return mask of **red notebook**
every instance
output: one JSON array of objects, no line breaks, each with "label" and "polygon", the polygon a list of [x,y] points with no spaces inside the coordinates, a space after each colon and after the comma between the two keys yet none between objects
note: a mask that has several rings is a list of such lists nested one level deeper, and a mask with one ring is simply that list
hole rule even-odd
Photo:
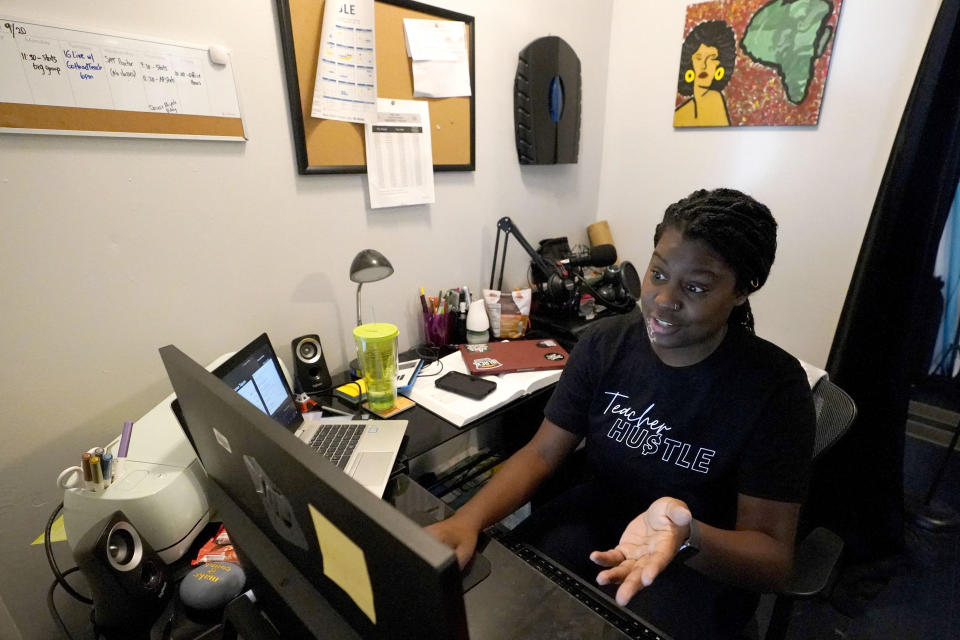
[{"label": "red notebook", "polygon": [[553,339],[541,339],[539,340],[520,340],[474,344],[463,344],[459,346],[460,351],[469,372],[480,375],[490,375],[515,372],[560,369],[564,367],[569,356],[568,352]]}]

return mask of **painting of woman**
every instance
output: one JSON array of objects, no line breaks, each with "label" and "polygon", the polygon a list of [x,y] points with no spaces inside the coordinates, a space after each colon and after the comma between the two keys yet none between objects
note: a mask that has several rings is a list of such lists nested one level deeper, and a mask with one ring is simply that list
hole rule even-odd
[{"label": "painting of woman", "polygon": [[734,70],[736,55],[736,38],[733,30],[725,21],[713,20],[700,23],[693,28],[684,41],[682,49],[678,85],[679,95],[690,97],[675,109],[674,127],[730,126],[730,122],[723,90],[727,85]]}]

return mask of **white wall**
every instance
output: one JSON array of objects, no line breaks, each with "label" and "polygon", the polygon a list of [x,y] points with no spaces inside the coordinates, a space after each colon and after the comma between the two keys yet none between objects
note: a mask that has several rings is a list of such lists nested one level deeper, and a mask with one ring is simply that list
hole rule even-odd
[{"label": "white wall", "polygon": [[843,4],[818,126],[674,130],[671,118],[687,0],[615,1],[610,49],[606,124],[598,219],[608,219],[620,254],[644,268],[651,252],[653,229],[667,205],[699,187],[731,186],[751,194],[771,208],[780,225],[778,256],[767,285],[751,299],[759,333],[812,364],[825,365],[858,252],[904,106],[940,2],[936,0],[914,0],[910,2],[846,0]]},{"label": "white wall", "polygon": [[[366,176],[297,176],[274,2],[267,1],[130,3],[117,0],[77,4],[60,0],[0,1],[0,13],[187,42],[222,44],[233,50],[249,142],[236,143],[0,134],[0,206],[3,212],[0,341],[0,408],[8,445],[0,453],[0,464],[34,455],[52,441],[76,433],[115,434],[124,419],[137,418],[170,390],[156,348],[172,342],[203,363],[265,331],[288,362],[292,337],[319,332],[332,370],[342,370],[353,355],[354,286],[347,277],[354,253],[369,246],[381,250],[397,268],[390,280],[364,286],[364,319],[398,323],[403,348],[420,341],[417,290],[488,283],[497,218],[509,214],[529,240],[563,234],[582,239],[595,211],[598,191],[612,2],[556,0],[476,2],[445,0],[433,4],[476,16],[476,172],[437,173],[435,205],[371,211],[367,206]],[[560,34],[577,50],[583,64],[584,94],[580,164],[560,167],[519,167],[513,135],[513,81],[519,51],[537,36]],[[522,250],[512,243],[507,284],[522,284],[526,267]],[[51,463],[51,469],[74,463],[73,458]]]},{"label": "white wall", "polygon": [[[62,496],[53,488],[57,471],[75,463],[81,451],[114,438],[125,419],[137,419],[171,391],[156,349],[171,342],[204,363],[266,331],[289,364],[291,339],[306,333],[319,333],[332,371],[343,370],[351,357],[355,286],[347,279],[350,262],[359,249],[381,249],[397,269],[390,279],[364,287],[364,317],[399,324],[403,349],[421,341],[417,292],[464,285],[477,289],[488,283],[497,219],[508,214],[531,241],[563,234],[582,240],[595,212],[599,188],[612,0],[584,4],[578,0],[485,1],[433,0],[432,4],[476,16],[476,172],[437,173],[435,205],[373,211],[367,207],[366,176],[297,176],[275,5],[268,0],[129,2],[121,0],[75,3],[58,0],[0,0],[0,14],[192,43],[218,43],[232,49],[249,141],[238,143],[0,134],[0,305],[0,417],[6,446],[0,448],[0,538],[13,544],[0,557],[0,593],[26,638],[49,638],[57,634],[38,594],[49,580],[41,547],[28,547]],[[584,84],[581,155],[578,165],[522,168],[517,164],[513,128],[513,81],[519,51],[535,38],[552,33],[564,37],[581,56]],[[513,242],[505,286],[522,284],[528,260]],[[65,612],[81,625],[86,618],[82,606]]]}]

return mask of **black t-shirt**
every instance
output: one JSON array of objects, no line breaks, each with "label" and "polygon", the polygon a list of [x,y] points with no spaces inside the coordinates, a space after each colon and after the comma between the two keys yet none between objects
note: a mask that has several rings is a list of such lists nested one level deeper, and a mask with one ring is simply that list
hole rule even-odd
[{"label": "black t-shirt", "polygon": [[815,414],[808,380],[798,360],[775,345],[739,328],[730,327],[720,346],[703,361],[687,367],[672,367],[662,363],[652,350],[640,315],[625,315],[599,321],[578,341],[544,414],[563,429],[586,437],[587,457],[593,470],[630,513],[639,514],[656,498],[669,496],[685,500],[695,518],[714,526],[731,529],[736,521],[737,493],[791,503],[804,501],[815,428]]}]

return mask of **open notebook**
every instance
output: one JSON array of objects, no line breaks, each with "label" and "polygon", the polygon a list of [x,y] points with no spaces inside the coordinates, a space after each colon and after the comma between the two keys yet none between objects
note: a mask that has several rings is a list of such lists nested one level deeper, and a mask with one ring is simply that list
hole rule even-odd
[{"label": "open notebook", "polygon": [[435,381],[442,375],[450,371],[458,371],[466,374],[470,373],[460,351],[456,351],[438,360],[443,366],[434,363],[424,366],[412,387],[403,393],[418,404],[457,426],[462,427],[488,414],[512,401],[555,383],[563,371],[558,369],[509,373],[498,376],[492,375],[482,377],[493,380],[497,383],[497,388],[483,399],[475,400],[435,387]]}]

